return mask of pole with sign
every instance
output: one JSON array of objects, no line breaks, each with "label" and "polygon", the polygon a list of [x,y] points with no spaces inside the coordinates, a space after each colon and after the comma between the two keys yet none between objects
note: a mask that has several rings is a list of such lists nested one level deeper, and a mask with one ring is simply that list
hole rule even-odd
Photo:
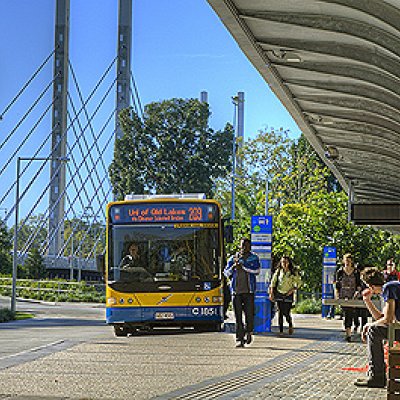
[{"label": "pole with sign", "polygon": [[[330,246],[325,246],[323,252],[323,263],[322,286],[322,299],[334,299],[334,287],[333,285],[335,280],[336,266],[336,262],[337,254],[336,247]],[[332,306],[322,305],[322,317],[326,317],[331,314],[329,312]]]},{"label": "pole with sign", "polygon": [[272,231],[272,216],[252,216],[251,221],[251,234],[252,252],[256,254],[259,257],[261,265],[261,271],[257,278],[255,298],[255,308],[254,331],[257,332],[271,332],[271,321],[272,305],[268,295],[268,290],[271,278]]}]

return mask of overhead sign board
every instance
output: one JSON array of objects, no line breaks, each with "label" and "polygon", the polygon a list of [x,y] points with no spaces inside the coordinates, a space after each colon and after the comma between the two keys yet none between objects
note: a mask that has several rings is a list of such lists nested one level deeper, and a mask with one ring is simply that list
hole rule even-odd
[{"label": "overhead sign board", "polygon": [[351,204],[350,219],[357,225],[400,225],[400,203],[355,203]]}]

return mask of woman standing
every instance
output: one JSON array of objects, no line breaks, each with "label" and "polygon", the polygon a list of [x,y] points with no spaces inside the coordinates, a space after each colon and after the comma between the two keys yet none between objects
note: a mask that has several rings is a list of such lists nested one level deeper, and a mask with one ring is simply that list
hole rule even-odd
[{"label": "woman standing", "polygon": [[283,256],[280,261],[271,281],[269,292],[270,300],[276,302],[278,307],[278,313],[279,329],[280,333],[283,333],[283,317],[285,317],[289,326],[288,333],[293,335],[294,329],[291,314],[291,309],[293,304],[295,291],[301,286],[301,279],[292,262],[291,258],[287,256]]},{"label": "woman standing", "polygon": [[[351,254],[348,253],[343,256],[343,266],[338,269],[336,276],[336,298],[341,299],[346,299],[348,300],[353,299],[356,293],[361,291],[361,282],[359,273],[353,263]],[[346,333],[346,341],[351,342],[351,329],[354,318],[356,314],[356,309],[349,307],[341,307],[344,315],[344,325]]]},{"label": "woman standing", "polygon": [[396,270],[396,266],[393,258],[391,258],[387,260],[386,265],[386,269],[383,271],[385,282],[396,281],[400,280],[400,273]]}]

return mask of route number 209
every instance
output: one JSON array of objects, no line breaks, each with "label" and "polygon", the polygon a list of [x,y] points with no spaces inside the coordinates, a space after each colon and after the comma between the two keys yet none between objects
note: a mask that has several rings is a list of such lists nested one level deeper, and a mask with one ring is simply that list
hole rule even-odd
[{"label": "route number 209", "polygon": [[190,207],[189,210],[189,220],[192,221],[201,221],[202,219],[202,211],[201,207]]}]

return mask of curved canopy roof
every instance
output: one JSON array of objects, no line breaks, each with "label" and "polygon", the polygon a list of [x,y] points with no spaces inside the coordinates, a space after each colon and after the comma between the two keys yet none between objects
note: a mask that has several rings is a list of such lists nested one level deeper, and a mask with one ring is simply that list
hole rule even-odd
[{"label": "curved canopy roof", "polygon": [[244,52],[291,114],[309,141],[339,180],[346,192],[351,184],[356,202],[400,202],[400,0],[208,0],[208,1]]}]

